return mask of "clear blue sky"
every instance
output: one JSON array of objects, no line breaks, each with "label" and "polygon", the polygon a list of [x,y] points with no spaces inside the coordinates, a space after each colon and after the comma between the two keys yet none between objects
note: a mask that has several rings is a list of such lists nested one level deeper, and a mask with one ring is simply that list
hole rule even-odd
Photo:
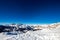
[{"label": "clear blue sky", "polygon": [[0,0],[0,23],[6,23],[4,22],[9,23],[39,23],[37,24],[42,23],[47,23],[60,22],[60,1],[58,0]]}]

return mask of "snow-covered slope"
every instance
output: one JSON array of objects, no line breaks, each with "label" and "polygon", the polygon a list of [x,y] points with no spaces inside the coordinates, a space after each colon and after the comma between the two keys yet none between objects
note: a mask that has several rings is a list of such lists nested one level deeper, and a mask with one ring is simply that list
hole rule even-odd
[{"label": "snow-covered slope", "polygon": [[[0,40],[60,40],[60,24],[59,23],[56,23],[56,24],[51,24],[49,25],[49,28],[43,28],[42,30],[37,30],[37,31],[28,31],[29,32],[23,33],[21,34],[21,33],[18,33],[17,35],[3,35],[3,33],[0,34]],[[53,26],[52,26],[53,25]],[[55,26],[56,26],[56,27]],[[54,28],[55,27],[55,28]]]}]

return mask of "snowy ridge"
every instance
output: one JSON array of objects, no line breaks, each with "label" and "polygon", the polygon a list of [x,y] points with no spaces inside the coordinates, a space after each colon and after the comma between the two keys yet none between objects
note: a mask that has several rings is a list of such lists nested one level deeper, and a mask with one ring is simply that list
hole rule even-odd
[{"label": "snowy ridge", "polygon": [[[44,24],[44,25],[31,25],[31,26],[34,26],[34,30],[36,27],[37,29],[42,29],[43,30],[31,31],[31,30],[27,31],[26,33],[21,33],[21,32],[18,32],[18,34],[17,35],[6,35],[4,33],[0,33],[0,40],[60,40],[60,23],[53,23],[53,24]],[[28,26],[28,25],[24,25],[24,26]],[[30,26],[30,25],[29,25]]]}]

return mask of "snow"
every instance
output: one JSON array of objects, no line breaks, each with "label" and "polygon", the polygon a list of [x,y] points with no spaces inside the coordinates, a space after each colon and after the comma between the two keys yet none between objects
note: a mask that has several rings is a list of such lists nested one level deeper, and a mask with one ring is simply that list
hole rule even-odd
[{"label": "snow", "polygon": [[57,30],[56,28],[55,30],[43,29],[44,30],[33,31],[29,31],[26,33],[15,35],[1,35],[0,33],[0,40],[60,40],[60,33],[59,29]]},{"label": "snow", "polygon": [[51,29],[47,28],[41,30],[33,31],[29,31],[25,33],[19,33],[16,35],[5,35],[2,33],[0,33],[0,40],[60,40],[60,24],[58,27],[54,28]]}]

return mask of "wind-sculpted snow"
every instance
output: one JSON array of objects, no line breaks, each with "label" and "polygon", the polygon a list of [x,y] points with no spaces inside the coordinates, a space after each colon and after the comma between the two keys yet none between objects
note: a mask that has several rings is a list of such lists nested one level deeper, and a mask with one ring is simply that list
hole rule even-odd
[{"label": "wind-sculpted snow", "polygon": [[60,24],[56,24],[58,25],[55,24],[53,25],[49,25],[49,27],[44,28],[46,27],[40,27],[43,29],[34,31],[30,30],[25,33],[21,32],[19,32],[18,30],[17,35],[6,35],[5,33],[1,33],[0,36],[0,40],[60,40]]}]

